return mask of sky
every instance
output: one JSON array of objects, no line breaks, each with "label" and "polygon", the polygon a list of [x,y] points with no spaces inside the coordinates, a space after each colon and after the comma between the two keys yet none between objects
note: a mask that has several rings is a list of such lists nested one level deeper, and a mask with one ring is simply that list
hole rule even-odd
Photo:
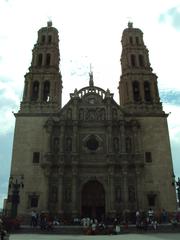
[{"label": "sky", "polygon": [[94,84],[106,90],[108,87],[114,95],[114,98],[119,104],[118,89],[117,89],[121,72],[120,60],[121,50],[121,38],[123,30],[127,27],[128,20],[133,22],[133,26],[142,30],[144,34],[144,41],[149,51],[150,62],[154,72],[158,77],[158,85],[163,106],[164,111],[169,114],[168,121],[172,155],[175,176],[180,178],[180,76],[179,72],[180,66],[180,0],[158,0],[154,1],[136,0],[52,0],[48,1],[44,0],[0,0],[0,209],[3,205],[3,199],[7,196],[8,177],[9,179],[15,121],[13,113],[18,111],[22,97],[24,82],[24,75],[27,73],[31,63],[33,47],[37,39],[37,31],[42,27],[47,26],[47,21],[52,20],[53,26],[58,29],[60,41],[59,45],[61,58],[60,65],[63,83],[63,94],[62,98],[63,106],[69,99],[69,93],[73,93],[75,88],[80,89],[88,85],[89,79],[90,64],[91,64],[94,76]]}]

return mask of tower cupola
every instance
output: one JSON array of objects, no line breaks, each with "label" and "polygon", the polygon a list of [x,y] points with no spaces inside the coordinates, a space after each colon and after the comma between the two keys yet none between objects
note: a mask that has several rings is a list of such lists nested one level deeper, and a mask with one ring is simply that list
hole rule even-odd
[{"label": "tower cupola", "polygon": [[139,29],[133,27],[133,23],[129,22],[127,28],[123,32],[121,41],[122,45],[121,64],[122,74],[120,78],[119,87],[120,105],[125,108],[131,109],[131,111],[151,111],[149,112],[156,111],[162,111],[162,107],[160,101],[157,83],[157,78],[156,74],[154,74],[150,64],[149,57],[149,53],[143,39],[143,32]]},{"label": "tower cupola", "polygon": [[57,110],[61,107],[62,82],[61,78],[61,74],[59,70],[60,53],[59,52],[59,41],[58,30],[52,26],[52,22],[48,21],[46,27],[41,28],[38,32],[38,36],[37,41],[32,51],[32,60],[31,64],[29,68],[29,72],[25,76],[25,84],[24,89],[23,100],[21,104],[21,111],[25,112],[29,111],[34,112],[49,112]]}]

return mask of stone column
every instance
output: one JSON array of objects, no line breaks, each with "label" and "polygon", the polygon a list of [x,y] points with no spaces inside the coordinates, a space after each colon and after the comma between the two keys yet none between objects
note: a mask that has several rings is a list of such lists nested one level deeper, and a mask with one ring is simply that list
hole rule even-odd
[{"label": "stone column", "polygon": [[43,81],[40,81],[39,84],[39,89],[38,102],[42,102],[43,96]]},{"label": "stone column", "polygon": [[120,137],[121,149],[120,149],[122,153],[125,153],[126,148],[125,143],[125,131],[124,124],[122,123],[120,123]]},{"label": "stone column", "polygon": [[129,81],[128,84],[129,94],[130,98],[129,96],[130,102],[127,103],[134,103],[133,89],[132,85],[132,81]]},{"label": "stone column", "polygon": [[26,80],[28,83],[27,95],[26,99],[28,102],[31,101],[32,87],[32,81],[30,81],[29,76],[25,75],[27,76],[27,80]]},{"label": "stone column", "polygon": [[51,135],[50,131],[46,131],[46,134],[44,142],[45,140],[45,149],[44,149],[46,153],[50,153],[51,151],[50,147],[51,143],[50,145],[51,139]]},{"label": "stone column", "polygon": [[28,87],[29,83],[26,79],[24,83],[23,97],[23,101],[27,101],[28,97],[28,93],[29,85]]},{"label": "stone column", "polygon": [[144,93],[144,82],[141,81],[140,84],[140,96],[143,103],[145,102],[144,96],[145,98]]},{"label": "stone column", "polygon": [[135,153],[139,152],[139,145],[138,134],[138,130],[136,126],[134,126],[133,128],[133,132],[134,142],[133,140],[134,149]]},{"label": "stone column", "polygon": [[72,152],[75,152],[73,153],[77,152],[77,141],[78,141],[77,137],[78,127],[76,123],[75,124],[73,127],[73,141],[72,148]]},{"label": "stone column", "polygon": [[112,127],[110,126],[108,126],[108,135],[107,133],[108,139],[108,150],[111,154],[112,152]]},{"label": "stone column", "polygon": [[73,217],[77,217],[77,212],[78,214],[77,207],[77,175],[78,173],[77,166],[72,166],[72,215]]},{"label": "stone column", "polygon": [[141,189],[141,181],[142,183],[141,179],[141,175],[140,168],[139,170],[137,166],[136,171],[136,195],[137,209],[143,208],[143,200],[142,202],[143,198],[142,200],[143,195]]},{"label": "stone column", "polygon": [[59,171],[59,175],[58,190],[58,212],[60,215],[63,214],[63,173],[64,171],[63,166],[60,166]]},{"label": "stone column", "polygon": [[50,170],[49,166],[46,166],[44,169],[44,173],[45,179],[44,177],[45,181],[46,191],[44,193],[43,197],[43,201],[44,203],[43,202],[44,208],[42,208],[46,211],[49,211],[49,193],[50,195],[49,190],[50,192],[49,186]]},{"label": "stone column", "polygon": [[49,101],[52,103],[57,101],[56,98],[56,90],[58,89],[55,89],[55,85],[56,83],[54,78],[53,81],[50,82],[49,97]]},{"label": "stone column", "polygon": [[43,150],[45,159],[48,160],[49,160],[50,155],[51,151],[51,135],[53,126],[53,122],[50,120],[49,122],[49,119],[45,126],[44,135]]},{"label": "stone column", "polygon": [[109,168],[109,194],[110,194],[109,198],[110,204],[110,208],[109,210],[111,217],[115,217],[116,212],[115,209],[115,194],[114,179],[114,168],[115,167],[111,166]]},{"label": "stone column", "polygon": [[60,138],[60,153],[64,152],[64,125],[65,124],[61,125]]},{"label": "stone column", "polygon": [[122,190],[123,194],[123,203],[124,207],[123,207],[125,211],[128,207],[128,187],[127,176],[128,178],[127,169],[125,168],[123,168],[122,173],[122,178],[123,176],[122,183],[123,187],[122,185],[123,192]]}]

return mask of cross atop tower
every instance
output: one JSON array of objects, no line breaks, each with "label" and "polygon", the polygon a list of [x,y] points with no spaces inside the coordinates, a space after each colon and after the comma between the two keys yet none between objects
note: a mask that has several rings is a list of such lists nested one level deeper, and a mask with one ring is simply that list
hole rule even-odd
[{"label": "cross atop tower", "polygon": [[92,69],[92,65],[90,63],[90,67],[89,78],[90,76],[89,81],[89,86],[94,86],[93,75]]}]

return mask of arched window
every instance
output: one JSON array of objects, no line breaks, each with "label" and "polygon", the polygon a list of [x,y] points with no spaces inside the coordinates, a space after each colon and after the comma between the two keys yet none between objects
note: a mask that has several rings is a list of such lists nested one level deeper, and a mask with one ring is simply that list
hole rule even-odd
[{"label": "arched window", "polygon": [[51,82],[47,81],[44,83],[43,92],[43,101],[48,102],[49,101],[50,89],[50,83]]},{"label": "arched window", "polygon": [[143,67],[144,65],[144,57],[141,53],[139,56],[139,66]]},{"label": "arched window", "polygon": [[136,44],[139,45],[140,44],[139,39],[139,37],[136,37]]},{"label": "arched window", "polygon": [[49,66],[51,61],[51,55],[48,53],[46,56],[46,66]]},{"label": "arched window", "polygon": [[129,38],[129,41],[132,46],[133,44],[133,39],[131,35]]},{"label": "arched window", "polygon": [[151,100],[151,94],[150,83],[147,81],[145,81],[144,84],[144,97],[146,102],[150,102]]},{"label": "arched window", "polygon": [[44,44],[45,42],[45,35],[42,35],[41,39],[41,43]]},{"label": "arched window", "polygon": [[138,81],[134,81],[133,84],[133,93],[134,101],[136,102],[140,101],[140,91],[139,82]]},{"label": "arched window", "polygon": [[33,101],[36,101],[38,99],[39,93],[39,83],[40,82],[36,81],[33,83],[32,90],[32,96],[31,97]]},{"label": "arched window", "polygon": [[39,54],[38,57],[37,65],[40,66],[42,65],[42,61],[43,57],[42,54]]},{"label": "arched window", "polygon": [[131,54],[131,65],[132,67],[136,67],[136,56],[133,54]]},{"label": "arched window", "polygon": [[48,35],[48,43],[49,45],[52,41],[52,36],[50,35]]}]

